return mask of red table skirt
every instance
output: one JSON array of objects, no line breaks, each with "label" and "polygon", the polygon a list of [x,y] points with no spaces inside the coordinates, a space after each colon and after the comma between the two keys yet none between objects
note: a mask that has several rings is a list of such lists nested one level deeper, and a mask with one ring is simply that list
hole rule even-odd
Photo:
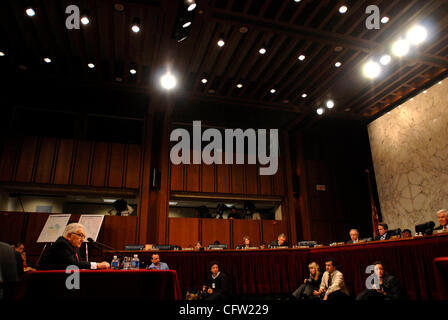
[{"label": "red table skirt", "polygon": [[435,281],[437,285],[438,290],[437,290],[440,296],[439,298],[443,300],[448,300],[448,257],[442,257],[434,259],[434,267]]},{"label": "red table skirt", "polygon": [[[402,289],[411,300],[431,300],[441,298],[434,270],[433,260],[438,257],[448,256],[448,236],[441,235],[412,239],[394,240],[330,247],[306,249],[235,250],[214,251],[210,250],[202,252],[196,251],[159,251],[160,259],[168,264],[170,268],[177,271],[182,292],[188,289],[201,288],[207,275],[209,262],[216,260],[221,263],[221,270],[227,273],[231,278],[232,290],[234,294],[242,295],[247,294],[281,294],[292,293],[308,274],[307,265],[314,260],[320,265],[321,273],[325,271],[325,259],[331,257],[335,258],[338,264],[338,269],[343,272],[346,283],[353,297],[365,289],[366,271],[367,266],[378,260],[384,264],[386,272],[396,276]],[[138,254],[141,262],[150,263],[151,251],[141,251],[137,252],[123,251],[123,255]],[[100,260],[111,261],[112,253],[104,253]]]},{"label": "red table skirt", "polygon": [[[179,283],[176,271],[172,270],[163,271],[149,270],[79,270],[79,289],[67,289],[66,284],[67,278],[73,274],[66,274],[64,270],[55,270],[53,271],[40,271],[30,272],[25,275],[17,297],[19,299],[34,299],[75,300],[85,299],[90,300],[94,299],[147,300],[178,300],[182,299]],[[74,281],[69,281],[69,283],[74,283]]]}]

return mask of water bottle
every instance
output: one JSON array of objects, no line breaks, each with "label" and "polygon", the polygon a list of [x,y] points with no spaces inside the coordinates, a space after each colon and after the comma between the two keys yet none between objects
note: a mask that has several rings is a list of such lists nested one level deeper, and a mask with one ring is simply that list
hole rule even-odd
[{"label": "water bottle", "polygon": [[139,259],[137,254],[134,254],[134,255],[131,262],[131,269],[134,270],[138,270],[140,265]]},{"label": "water bottle", "polygon": [[118,269],[119,267],[119,261],[117,257],[118,256],[113,256],[113,259],[111,263],[111,268],[114,269]]}]

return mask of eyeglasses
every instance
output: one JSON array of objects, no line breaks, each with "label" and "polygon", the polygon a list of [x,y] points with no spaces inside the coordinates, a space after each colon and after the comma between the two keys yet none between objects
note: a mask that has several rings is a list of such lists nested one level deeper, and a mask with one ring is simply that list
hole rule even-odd
[{"label": "eyeglasses", "polygon": [[72,233],[78,236],[82,239],[85,239],[87,237],[83,234],[75,233]]}]

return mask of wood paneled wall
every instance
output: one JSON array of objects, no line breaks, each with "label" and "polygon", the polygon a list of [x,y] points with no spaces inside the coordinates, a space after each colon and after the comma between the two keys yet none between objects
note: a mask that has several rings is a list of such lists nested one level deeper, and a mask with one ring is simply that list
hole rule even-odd
[{"label": "wood paneled wall", "polygon": [[11,138],[3,144],[0,159],[0,182],[7,182],[30,183],[39,184],[70,185],[132,189],[138,189],[140,181],[141,151],[141,145],[128,145],[116,143],[96,142],[80,140],[60,139],[41,137],[25,137],[23,138]]},{"label": "wood paneled wall", "polygon": [[169,218],[168,243],[178,245],[182,247],[194,246],[197,241],[200,241],[203,246],[207,246],[214,243],[217,239],[220,243],[227,244],[229,248],[234,248],[242,243],[243,236],[248,235],[251,239],[252,244],[258,247],[263,240],[267,245],[271,242],[277,240],[277,236],[281,233],[287,233],[286,228],[286,222],[278,220],[255,220],[211,219],[189,218]]},{"label": "wood paneled wall", "polygon": [[176,165],[170,164],[170,190],[178,192],[193,192],[227,194],[270,196],[283,196],[285,193],[285,185],[283,159],[280,156],[278,172],[272,176],[263,176],[259,175],[259,166],[254,164],[223,164],[217,165],[213,164],[209,165],[205,164],[185,164]]}]

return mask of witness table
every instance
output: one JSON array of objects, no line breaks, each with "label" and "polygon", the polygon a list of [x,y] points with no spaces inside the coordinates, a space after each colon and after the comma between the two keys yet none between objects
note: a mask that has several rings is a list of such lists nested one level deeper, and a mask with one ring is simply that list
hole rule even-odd
[{"label": "witness table", "polygon": [[114,299],[125,300],[129,299],[136,300],[178,300],[182,299],[179,283],[176,271],[172,270],[163,271],[135,270],[79,270],[80,289],[67,289],[66,284],[67,278],[73,274],[66,274],[63,270],[53,271],[36,271],[25,274],[21,288],[19,290],[18,299],[47,300],[93,300]]},{"label": "witness table", "polygon": [[[188,289],[201,288],[207,275],[210,261],[218,261],[221,265],[221,270],[227,273],[232,280],[232,290],[234,294],[279,294],[292,293],[303,281],[308,275],[307,265],[314,260],[320,265],[322,274],[325,270],[325,259],[331,257],[335,258],[338,264],[338,270],[343,272],[345,281],[353,297],[365,289],[365,280],[370,275],[366,273],[367,266],[378,260],[382,262],[387,272],[396,276],[403,290],[409,299],[420,299],[424,300],[439,299],[441,296],[434,271],[433,259],[440,257],[448,256],[448,235],[443,235],[433,236],[345,245],[304,249],[229,250],[219,251],[212,250],[202,251],[159,251],[161,261],[166,262],[170,268],[177,271],[181,288],[183,293]],[[138,254],[141,262],[150,263],[150,257],[153,251],[122,251],[122,256]],[[101,260],[110,261],[113,254],[105,252]]]}]

